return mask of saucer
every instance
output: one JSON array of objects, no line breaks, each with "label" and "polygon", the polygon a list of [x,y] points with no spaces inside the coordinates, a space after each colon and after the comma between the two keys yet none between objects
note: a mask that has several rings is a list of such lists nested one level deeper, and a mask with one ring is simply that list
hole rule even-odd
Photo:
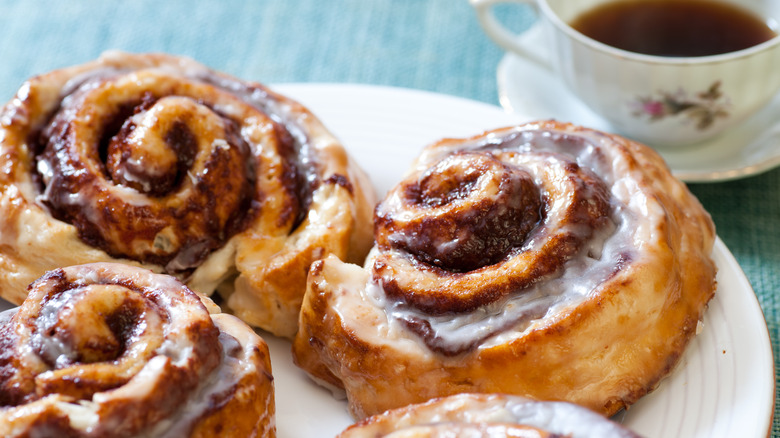
[{"label": "saucer", "polygon": [[[780,165],[780,95],[760,111],[718,137],[692,145],[679,147],[654,147],[664,158],[675,176],[686,182],[710,182],[732,180],[764,172]],[[569,90],[566,85],[548,70],[516,55],[506,54],[500,62],[497,71],[497,78],[500,104],[510,113],[531,114],[540,119],[555,119],[609,132],[614,130],[607,121],[592,111]]]}]

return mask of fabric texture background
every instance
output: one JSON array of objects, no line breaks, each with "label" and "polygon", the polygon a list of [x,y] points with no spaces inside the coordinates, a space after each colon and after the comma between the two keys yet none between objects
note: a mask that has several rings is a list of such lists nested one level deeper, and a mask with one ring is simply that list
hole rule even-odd
[{"label": "fabric texture background", "polygon": [[[256,0],[252,1],[222,0],[120,1],[116,0],[28,1],[0,0],[0,101],[7,102],[27,77],[57,68],[89,61],[110,48],[136,52],[163,52],[189,56],[213,68],[243,78],[269,84],[289,82],[341,82],[386,85],[426,90],[497,104],[496,67],[504,53],[483,34],[467,0]],[[780,168],[738,181],[691,185],[692,190],[713,216],[719,234],[745,271],[761,303],[769,329],[777,368],[780,333],[780,211]],[[535,18],[528,8],[513,6],[500,9],[504,21],[519,30],[530,25]],[[780,416],[776,412],[772,436],[780,436]]]}]

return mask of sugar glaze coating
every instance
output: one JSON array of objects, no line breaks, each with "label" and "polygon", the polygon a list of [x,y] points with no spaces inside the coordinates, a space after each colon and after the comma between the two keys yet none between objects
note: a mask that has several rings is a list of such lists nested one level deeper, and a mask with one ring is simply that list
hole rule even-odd
[{"label": "sugar glaze coating", "polygon": [[428,438],[461,436],[478,437],[519,437],[552,438],[558,437],[581,438],[640,438],[636,434],[614,422],[584,408],[570,403],[560,402],[540,402],[521,397],[502,394],[461,394],[452,396],[434,399],[426,402],[392,410],[367,418],[345,430],[338,438],[360,438],[364,437],[379,438]]},{"label": "sugar glaze coating", "polygon": [[216,72],[190,59],[160,54],[132,54],[109,51],[97,60],[30,78],[0,112],[0,205],[6,213],[0,220],[0,242],[7,250],[0,254],[0,295],[18,305],[24,298],[24,287],[47,270],[62,266],[104,261],[121,261],[177,276],[198,292],[209,295],[218,289],[234,312],[245,321],[283,336],[293,336],[307,269],[312,260],[332,252],[345,259],[360,263],[371,246],[371,212],[375,202],[372,186],[341,145],[307,108],[258,84]]},{"label": "sugar glaze coating", "polygon": [[210,313],[199,297],[176,279],[139,268],[110,263],[97,263],[59,269],[48,273],[31,285],[28,298],[20,307],[4,312],[0,329],[0,435],[5,436],[138,436],[161,437],[208,436],[215,430],[222,430],[222,436],[274,436],[273,383],[267,346],[250,328],[233,316]]},{"label": "sugar glaze coating", "polygon": [[[615,135],[555,122],[540,122],[490,131],[470,139],[445,139],[424,149],[405,177],[376,208],[376,242],[363,268],[330,257],[312,266],[293,353],[298,364],[319,380],[345,388],[353,414],[359,418],[391,408],[461,392],[502,392],[540,399],[572,401],[609,415],[651,391],[676,363],[696,329],[714,292],[715,265],[710,257],[715,234],[710,217],[682,183],[672,176],[660,157],[649,148]],[[484,249],[492,242],[472,229],[485,225],[499,236],[497,248]],[[501,233],[503,217],[519,226],[517,237]],[[462,226],[464,216],[476,219],[472,226]],[[466,260],[478,260],[473,269],[462,266]]]}]

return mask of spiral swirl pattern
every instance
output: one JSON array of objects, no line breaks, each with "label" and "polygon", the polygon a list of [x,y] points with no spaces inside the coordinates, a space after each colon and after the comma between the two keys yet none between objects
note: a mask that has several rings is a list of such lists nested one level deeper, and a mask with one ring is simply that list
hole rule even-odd
[{"label": "spiral swirl pattern", "polygon": [[[58,219],[76,225],[82,239],[114,256],[162,265],[171,273],[197,267],[209,253],[220,247],[255,215],[260,199],[278,191],[281,195],[280,211],[288,211],[293,221],[302,208],[294,191],[297,169],[293,160],[277,162],[262,159],[260,145],[279,157],[292,144],[278,144],[279,137],[273,136],[274,122],[256,108],[229,93],[221,93],[211,85],[186,82],[157,72],[141,71],[109,79],[101,77],[87,79],[65,98],[39,139],[42,151],[37,157],[38,178],[43,186],[42,200]],[[264,169],[271,184],[256,185],[256,169]]]},{"label": "spiral swirl pattern", "polygon": [[[297,363],[316,377],[346,389],[352,411],[358,417],[430,398],[461,392],[505,392],[538,398],[574,401],[608,415],[629,404],[654,387],[671,368],[694,333],[714,289],[715,268],[710,256],[714,237],[714,224],[695,198],[670,173],[660,157],[649,148],[620,137],[567,124],[543,122],[495,130],[468,139],[445,139],[424,149],[402,181],[390,190],[375,212],[375,244],[363,269],[328,258],[313,265],[294,348]],[[406,382],[395,375],[416,376]]]},{"label": "spiral swirl pattern", "polygon": [[379,252],[374,261],[374,275],[389,295],[400,297],[409,305],[431,313],[466,312],[496,301],[516,291],[526,289],[541,278],[555,273],[582,248],[583,242],[610,225],[608,195],[604,184],[575,162],[546,153],[526,154],[521,158],[495,153],[462,152],[453,154],[436,163],[418,178],[411,177],[395,187],[377,210],[376,238]]},{"label": "spiral swirl pattern", "polygon": [[[267,346],[251,329],[233,317],[223,314],[211,315],[198,296],[174,278],[121,264],[97,263],[50,271],[30,286],[28,298],[21,306],[4,315],[0,332],[0,430],[3,436],[108,436],[198,436],[218,424],[227,425],[224,410],[251,415],[251,419],[231,420],[236,428],[224,427],[235,436],[247,436],[248,432],[264,429],[272,436],[273,395]],[[234,398],[243,392],[244,401]]]},{"label": "spiral swirl pattern", "polygon": [[[305,282],[305,272],[312,260],[332,252],[346,259],[362,260],[370,245],[370,217],[374,202],[369,182],[334,138],[306,108],[255,83],[246,82],[211,70],[188,59],[153,54],[137,55],[111,52],[94,62],[33,77],[0,112],[0,151],[5,171],[0,176],[1,202],[11,212],[3,221],[3,244],[10,248],[0,259],[0,278],[11,283],[7,289],[16,291],[50,268],[90,262],[124,260],[180,277],[200,293],[209,294],[219,287],[236,313],[249,322],[282,335],[292,336]],[[24,297],[4,293],[4,297],[18,304]],[[67,245],[67,254],[56,252]]]},{"label": "spiral swirl pattern", "polygon": [[[519,134],[510,134],[500,144],[473,142],[451,151],[445,147],[437,155],[423,158],[431,166],[421,173],[415,172],[394,188],[377,208],[376,249],[373,259],[373,279],[395,303],[396,311],[409,328],[423,338],[430,348],[447,355],[458,355],[508,326],[541,317],[555,298],[563,297],[572,287],[556,281],[564,270],[582,271],[587,263],[595,279],[582,278],[584,284],[605,278],[618,269],[626,256],[619,253],[620,238],[605,246],[605,239],[616,230],[618,222],[626,223],[630,220],[610,205],[610,194],[605,182],[597,177],[594,169],[579,164],[576,156],[542,148],[519,152],[519,145],[528,141]],[[456,337],[448,337],[441,325],[451,326],[458,316],[499,302],[511,303],[512,310],[497,312],[488,324],[464,321]],[[565,142],[574,151],[588,147],[576,139],[563,135],[554,142]],[[616,255],[601,263],[596,261],[605,250]],[[468,337],[464,328],[478,335]]]}]

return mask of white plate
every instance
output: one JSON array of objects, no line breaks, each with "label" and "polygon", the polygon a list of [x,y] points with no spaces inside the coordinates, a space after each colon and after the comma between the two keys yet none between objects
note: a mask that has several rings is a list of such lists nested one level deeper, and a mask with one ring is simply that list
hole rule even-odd
[{"label": "white plate", "polygon": [[[766,107],[742,123],[717,138],[681,148],[657,148],[677,177],[688,182],[707,182],[731,180],[761,173],[780,165],[780,122],[776,116],[780,111],[780,95]],[[554,119],[614,132],[607,121],[593,112],[571,92],[549,71],[515,55],[507,54],[499,63],[497,77],[500,104],[508,111],[523,114],[532,114],[539,118]]]},{"label": "white plate", "polygon": [[[624,414],[623,423],[646,437],[726,437],[765,438],[769,432],[774,403],[774,365],[768,332],[754,292],[739,266],[723,243],[718,239],[714,251],[714,258],[718,266],[718,291],[705,316],[703,332],[693,340],[675,371],[659,385],[656,391],[642,399]],[[462,137],[531,118],[522,114],[507,114],[498,107],[455,97],[405,89],[359,85],[317,84],[285,84],[272,88],[305,104],[336,134],[372,178],[380,194],[396,183],[422,147],[442,137]],[[333,437],[350,424],[345,402],[333,399],[329,392],[311,383],[292,365],[288,342],[270,338],[277,394],[277,426],[279,438]]]},{"label": "white plate", "polygon": [[[773,361],[768,334],[759,305],[745,276],[724,244],[718,239],[714,251],[714,258],[718,266],[718,290],[705,317],[703,331],[690,345],[676,370],[660,384],[656,391],[642,399],[623,416],[623,423],[646,437],[725,437],[765,438],[769,429],[774,401],[774,382]],[[397,182],[421,147],[442,137],[461,137],[476,134],[482,130],[507,125],[528,118],[508,114],[494,106],[453,97],[412,90],[371,86],[324,84],[282,84],[272,88],[300,101],[312,109],[343,142],[359,163],[367,170],[381,194]],[[264,337],[270,346],[276,393],[277,412],[276,423],[279,438],[310,438],[333,437],[352,423],[343,400],[334,399],[328,391],[314,384],[292,364],[289,342],[266,334]]]}]

